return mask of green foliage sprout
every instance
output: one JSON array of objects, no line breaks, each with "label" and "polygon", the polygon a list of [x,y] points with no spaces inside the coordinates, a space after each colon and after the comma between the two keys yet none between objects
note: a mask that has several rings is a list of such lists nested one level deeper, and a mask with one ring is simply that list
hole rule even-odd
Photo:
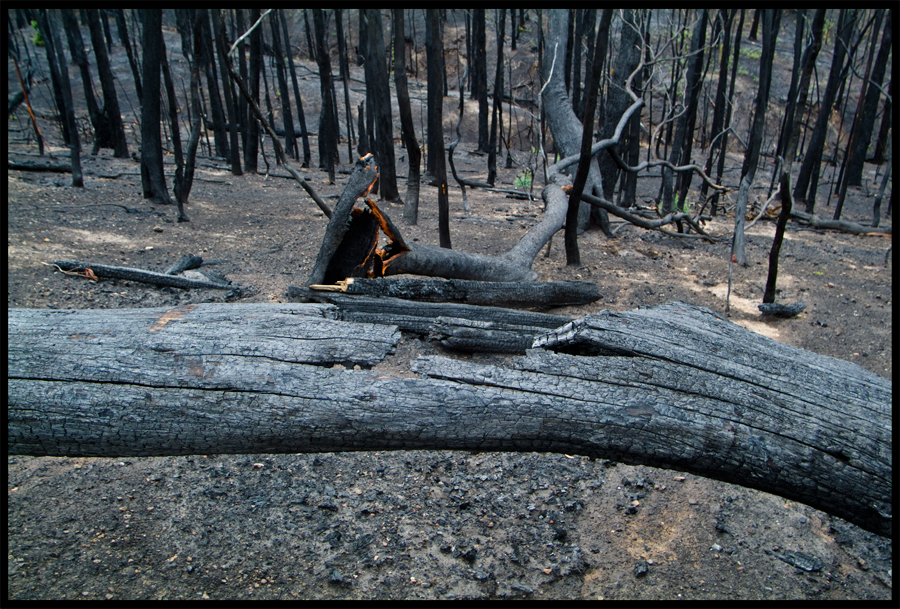
[{"label": "green foliage sprout", "polygon": [[35,35],[34,36],[33,41],[35,45],[43,47],[45,44],[45,42],[38,27],[38,23],[36,20],[32,20],[31,25],[35,31]]}]

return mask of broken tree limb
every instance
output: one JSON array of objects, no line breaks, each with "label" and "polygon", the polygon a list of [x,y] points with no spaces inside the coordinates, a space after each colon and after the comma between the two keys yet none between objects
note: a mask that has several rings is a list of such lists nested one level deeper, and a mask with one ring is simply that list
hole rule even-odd
[{"label": "broken tree limb", "polygon": [[892,235],[892,227],[882,227],[878,228],[841,220],[835,220],[822,218],[813,214],[792,210],[790,214],[792,218],[799,220],[813,228],[829,230],[833,230],[860,235],[866,235],[872,233],[876,233]]},{"label": "broken tree limb", "polygon": [[370,279],[360,278],[349,278],[335,286],[308,286],[314,289],[326,289],[353,295],[364,295],[376,297],[392,297],[425,302],[460,302],[474,305],[528,307],[553,307],[589,304],[602,298],[596,283],[585,281],[538,282],[495,282],[460,280],[427,280],[415,278]]},{"label": "broken tree limb", "polygon": [[[497,307],[467,304],[418,302],[391,297],[377,297],[350,295],[337,292],[313,290],[309,288],[290,286],[287,291],[289,297],[336,305],[340,311],[340,319],[348,321],[395,325],[404,331],[426,336],[434,330],[437,318],[442,317],[490,323],[496,328],[514,328],[517,333],[523,328],[530,328],[531,339],[510,352],[521,353],[531,345],[530,340],[549,329],[568,323],[571,319],[565,316]],[[484,340],[487,351],[490,342]]]},{"label": "broken tree limb", "polygon": [[[374,350],[373,360],[389,352],[399,338],[395,327],[364,326],[326,319],[330,310],[294,304],[199,305],[169,309],[73,311],[9,309],[8,314],[8,454],[122,457],[164,455],[445,449],[450,450],[561,452],[687,471],[777,494],[839,516],[880,535],[892,534],[892,419],[890,383],[856,365],[786,346],[744,329],[704,309],[676,302],[653,308],[593,315],[555,330],[509,368],[434,357],[417,358],[411,369],[422,378],[398,378],[375,371],[335,369],[330,364],[360,361],[359,349]],[[573,348],[617,355],[580,356],[549,351]]]},{"label": "broken tree limb", "polygon": [[72,167],[70,163],[61,164],[44,162],[40,163],[20,162],[15,162],[8,159],[8,171],[13,170],[19,171],[34,172],[72,173]]},{"label": "broken tree limb", "polygon": [[103,265],[77,261],[58,260],[51,263],[63,271],[80,273],[89,270],[98,278],[110,278],[121,279],[162,286],[188,289],[195,288],[230,289],[230,282],[226,283],[197,280],[134,268]]},{"label": "broken tree limb", "polygon": [[[648,229],[659,230],[665,225],[680,221],[686,221],[701,237],[715,244],[716,240],[702,229],[696,220],[692,218],[689,214],[672,212],[661,218],[654,220],[647,220],[624,209],[600,197],[584,194],[581,198],[592,205],[605,209],[610,213],[627,221],[636,226]],[[679,233],[669,233],[665,231],[660,231],[673,236],[687,236]]]}]

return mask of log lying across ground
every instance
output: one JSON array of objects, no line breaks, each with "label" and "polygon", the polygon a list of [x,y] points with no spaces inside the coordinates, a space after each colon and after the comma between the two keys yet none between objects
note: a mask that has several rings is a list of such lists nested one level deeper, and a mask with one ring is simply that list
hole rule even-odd
[{"label": "log lying across ground", "polygon": [[354,295],[383,296],[426,302],[458,302],[476,305],[497,305],[527,308],[532,307],[556,307],[589,304],[602,298],[595,282],[581,281],[537,282],[493,282],[462,280],[432,280],[412,278],[384,278],[372,279],[351,277],[332,286],[309,286],[314,289],[322,289]]},{"label": "log lying across ground", "polygon": [[278,453],[431,449],[564,452],[686,471],[766,491],[809,504],[887,537],[892,533],[892,420],[890,383],[856,365],[787,346],[744,329],[704,309],[679,303],[623,312],[605,311],[561,326],[535,341],[535,348],[506,368],[432,356],[417,358],[410,367],[421,378],[399,378],[374,370],[345,369],[356,364],[365,369],[385,357],[401,339],[397,327],[337,321],[334,307],[318,304],[195,305],[170,309],[100,310],[8,310],[8,453],[33,455],[136,456],[273,452]]}]

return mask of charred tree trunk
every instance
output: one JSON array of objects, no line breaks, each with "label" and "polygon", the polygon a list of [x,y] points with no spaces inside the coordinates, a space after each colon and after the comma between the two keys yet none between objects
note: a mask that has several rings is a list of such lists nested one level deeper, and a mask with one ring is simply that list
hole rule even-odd
[{"label": "charred tree trunk", "polygon": [[865,99],[860,102],[861,111],[858,117],[859,127],[853,150],[848,150],[847,184],[854,186],[861,185],[863,168],[874,125],[880,93],[880,88],[885,72],[892,46],[892,10],[888,9],[881,44],[871,72],[871,82],[864,87]]},{"label": "charred tree trunk", "polygon": [[297,304],[193,305],[178,308],[64,311],[9,309],[7,454],[125,457],[163,455],[446,449],[450,450],[562,452],[681,470],[774,493],[832,513],[880,535],[892,535],[892,393],[890,383],[856,365],[787,346],[737,326],[707,310],[680,302],[645,309],[602,313],[575,321],[534,340],[535,349],[508,368],[435,357],[418,358],[410,367],[419,378],[398,378],[366,370],[334,369],[333,363],[369,368],[385,358],[401,338],[395,327],[339,321],[330,306]]},{"label": "charred tree trunk", "polygon": [[[129,37],[127,25],[125,20],[124,9],[113,9],[119,37],[126,52],[133,76],[135,85],[135,88],[138,99],[142,99],[142,88],[140,74]],[[93,48],[97,49],[96,42]]]},{"label": "charred tree trunk", "polygon": [[[255,27],[250,35],[249,81],[247,85],[251,99],[247,101],[249,107],[253,102],[259,107],[260,99],[259,77],[262,65],[262,44],[260,27]],[[245,155],[245,170],[250,173],[256,173],[258,169],[259,137],[259,123],[250,107],[248,108],[248,134]],[[260,17],[260,10],[251,8],[249,13],[251,26],[257,22]]]},{"label": "charred tree trunk", "polygon": [[[232,174],[236,176],[242,175],[239,139],[238,132],[240,118],[236,105],[234,91],[228,76],[226,52],[227,54],[224,16],[221,11],[217,14],[212,15],[215,28],[216,53],[219,61],[219,70],[222,75],[222,81],[226,112],[228,116],[229,126],[230,159],[232,168]],[[242,123],[239,127],[243,129],[246,123]]]},{"label": "charred tree trunk", "polygon": [[829,121],[836,96],[841,83],[844,60],[856,19],[855,9],[842,9],[835,38],[835,46],[832,63],[825,91],[822,97],[816,121],[798,177],[793,194],[796,202],[806,201],[806,213],[814,213],[819,170],[823,154]]},{"label": "charred tree trunk", "polygon": [[471,64],[473,72],[471,97],[478,100],[479,107],[478,120],[478,151],[484,153],[488,152],[489,146],[488,116],[487,81],[486,32],[485,8],[474,8],[472,12],[473,59]]},{"label": "charred tree trunk", "polygon": [[[143,9],[141,13],[144,39],[144,52],[142,60],[143,82],[143,97],[141,101],[141,170],[143,197],[155,199],[159,204],[173,204],[168,193],[164,175],[160,131],[160,55],[163,51],[162,30],[162,9]],[[198,53],[196,47],[193,52]]]},{"label": "charred tree trunk", "polygon": [[284,45],[287,57],[288,68],[291,78],[294,95],[296,100],[302,145],[303,153],[303,160],[301,167],[309,167],[311,159],[311,151],[309,141],[309,136],[303,108],[303,103],[298,84],[287,25],[284,9],[277,11],[279,16],[284,39]]},{"label": "charred tree trunk", "polygon": [[339,160],[336,126],[336,114],[333,102],[334,98],[332,91],[333,87],[330,56],[326,40],[325,14],[323,9],[313,9],[313,16],[317,49],[316,58],[319,69],[322,106],[320,116],[318,133],[319,149],[319,168],[328,173],[330,183],[334,183],[335,165]]},{"label": "charred tree trunk", "polygon": [[573,186],[570,192],[566,218],[565,245],[567,266],[581,266],[581,261],[577,241],[577,220],[582,197],[588,177],[589,170],[593,165],[593,159],[590,153],[593,144],[594,122],[596,111],[598,92],[608,40],[608,34],[612,16],[612,9],[604,9],[600,20],[599,39],[596,45],[585,104],[584,121],[581,143],[579,164]]},{"label": "charred tree trunk", "polygon": [[444,64],[439,9],[427,9],[426,20],[428,27],[428,37],[429,43],[427,47],[428,76],[427,80],[428,92],[429,140],[429,159],[433,164],[434,183],[438,189],[439,233],[440,248],[451,248],[451,242],[449,226],[449,201],[447,181],[446,163],[444,151],[442,114],[443,98],[443,81]]},{"label": "charred tree trunk", "polygon": [[413,225],[417,224],[421,165],[421,152],[415,133],[407,82],[405,54],[405,30],[403,8],[392,9],[394,33],[394,76],[401,122],[401,132],[409,160],[409,168],[403,218],[407,224]]},{"label": "charred tree trunk", "polygon": [[368,106],[373,110],[375,139],[374,151],[379,169],[378,189],[381,200],[396,201],[400,199],[397,183],[396,168],[393,143],[393,124],[391,106],[391,98],[385,60],[384,45],[382,34],[383,27],[381,9],[366,9],[364,13],[366,21],[368,46],[365,65],[367,98]]},{"label": "charred tree trunk", "polygon": [[57,81],[61,94],[62,104],[59,108],[62,120],[68,134],[68,139],[67,143],[70,149],[70,154],[72,174],[72,186],[83,188],[84,184],[80,161],[80,140],[75,120],[74,108],[68,69],[68,62],[65,56],[60,38],[60,34],[47,10],[40,10],[41,20],[41,29],[45,39],[47,55],[53,77]]},{"label": "charred tree trunk", "polygon": [[755,177],[759,160],[768,104],[775,45],[780,19],[780,9],[760,9],[756,12],[761,13],[763,33],[762,54],[760,61],[759,86],[755,103],[755,111],[748,143],[749,148],[745,154],[740,188],[737,202],[735,231],[732,251],[733,259],[742,266],[748,266],[744,245],[744,220],[750,187]]},{"label": "charred tree trunk", "polygon": [[290,102],[290,90],[288,90],[286,68],[284,58],[285,52],[282,47],[277,12],[270,19],[276,70],[282,108],[282,121],[284,126],[285,140],[285,151],[287,155],[299,161],[299,153],[294,129],[294,125]]},{"label": "charred tree trunk", "polygon": [[81,32],[73,8],[61,9],[64,28],[73,60],[78,66],[80,71],[85,98],[94,134],[94,141],[92,154],[97,154],[100,148],[114,148],[114,141],[112,131],[97,103],[93,90],[93,85]]},{"label": "charred tree trunk", "polygon": [[497,55],[496,76],[494,82],[494,92],[488,151],[488,173],[487,182],[493,186],[496,179],[496,160],[498,151],[497,138],[498,123],[502,129],[503,72],[503,44],[505,36],[505,9],[499,9],[500,16],[497,31]]}]

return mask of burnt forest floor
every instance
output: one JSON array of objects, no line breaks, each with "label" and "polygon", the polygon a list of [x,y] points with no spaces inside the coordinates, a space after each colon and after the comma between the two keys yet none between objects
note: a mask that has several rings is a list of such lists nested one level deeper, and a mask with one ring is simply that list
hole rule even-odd
[{"label": "burnt forest floor", "polygon": [[[8,457],[8,599],[291,599],[461,598],[708,599],[892,599],[892,542],[806,506],[753,490],[677,472],[568,455],[421,451],[417,452],[286,455],[242,455],[112,459]],[[115,159],[105,149],[96,157],[83,155],[86,189],[71,188],[70,175],[8,171],[8,307],[64,309],[162,307],[223,300],[224,291],[180,290],[115,280],[95,282],[55,271],[49,261],[67,259],[161,271],[185,254],[198,254],[245,291],[241,302],[285,302],[287,286],[304,284],[323,236],[326,219],[294,181],[273,176],[233,176],[221,160],[201,159],[187,212],[192,222],[179,225],[174,208],[142,200],[138,162]],[[858,364],[888,379],[892,378],[892,258],[884,259],[891,239],[808,230],[791,223],[781,253],[779,302],[807,301],[807,311],[792,319],[763,319],[759,313],[775,222],[765,219],[747,233],[748,268],[735,265],[729,319],[775,340]],[[596,282],[604,298],[589,306],[546,309],[569,317],[683,300],[724,315],[733,209],[706,224],[718,243],[676,238],[631,227],[622,228],[611,241],[595,228],[579,237],[583,266],[566,267],[561,233],[554,238],[549,257],[540,254],[533,266],[542,281],[582,279]],[[466,213],[451,180],[451,233],[454,249],[489,254],[506,252],[541,216],[542,204],[481,190],[468,190],[473,212]],[[382,204],[409,241],[437,244],[437,198],[434,188],[423,183],[418,226],[403,225],[400,204]],[[441,346],[406,335],[383,369],[402,372],[416,356],[435,353],[502,363],[503,358],[445,352]],[[850,192],[843,219],[870,222],[874,166],[867,165],[866,186]],[[487,161],[463,142],[456,154],[458,165],[469,176],[483,178]],[[802,552],[823,561],[819,572],[802,571],[766,552]],[[344,164],[333,186],[316,170],[303,170],[321,195],[339,195],[350,165]],[[9,158],[34,160],[34,144],[9,142]],[[659,178],[639,179],[639,201],[655,199]],[[510,189],[522,166],[501,170],[497,187]],[[754,193],[764,200],[771,165],[762,166]],[[64,154],[48,129],[55,156]],[[724,182],[736,187],[737,169]]]}]

